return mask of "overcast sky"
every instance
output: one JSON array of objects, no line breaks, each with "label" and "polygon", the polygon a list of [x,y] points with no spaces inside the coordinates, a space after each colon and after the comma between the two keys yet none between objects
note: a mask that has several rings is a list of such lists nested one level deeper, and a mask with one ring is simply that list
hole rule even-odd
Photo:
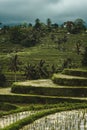
[{"label": "overcast sky", "polygon": [[85,20],[83,21],[87,21],[87,0],[0,0],[0,21],[3,23],[11,23],[18,22],[16,23],[23,22],[29,22],[27,23],[33,22],[34,24],[35,19],[38,18],[43,22],[45,22],[47,18],[52,18],[50,19],[54,22],[61,23],[68,20],[73,20],[77,18],[81,18]]}]

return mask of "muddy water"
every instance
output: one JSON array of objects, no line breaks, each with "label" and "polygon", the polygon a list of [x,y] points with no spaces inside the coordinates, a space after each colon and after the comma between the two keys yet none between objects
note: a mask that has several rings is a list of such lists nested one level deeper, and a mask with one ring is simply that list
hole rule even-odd
[{"label": "muddy water", "polygon": [[58,113],[44,117],[38,120],[34,121],[35,122],[31,124],[26,126],[19,130],[87,130],[87,109],[83,109],[85,110],[75,110],[71,111],[63,112]]}]

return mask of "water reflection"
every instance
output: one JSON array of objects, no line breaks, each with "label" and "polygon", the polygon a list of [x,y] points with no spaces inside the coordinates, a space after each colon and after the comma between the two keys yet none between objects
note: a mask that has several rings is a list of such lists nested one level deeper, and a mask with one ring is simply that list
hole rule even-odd
[{"label": "water reflection", "polygon": [[83,109],[85,110],[76,110],[64,112],[58,113],[51,115],[45,117],[38,120],[34,121],[35,122],[31,124],[26,126],[19,130],[87,130],[87,109]]}]

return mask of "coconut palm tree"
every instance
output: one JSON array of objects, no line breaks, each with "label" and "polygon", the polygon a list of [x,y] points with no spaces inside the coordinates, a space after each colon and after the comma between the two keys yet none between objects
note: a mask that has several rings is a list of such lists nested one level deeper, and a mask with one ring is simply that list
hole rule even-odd
[{"label": "coconut palm tree", "polygon": [[9,67],[10,65],[9,69],[14,72],[15,76],[14,75],[15,79],[14,77],[15,81],[14,79],[15,83],[17,80],[17,74],[16,76],[17,72],[18,70],[19,72],[19,66],[21,63],[18,58],[18,57],[17,53],[16,55],[12,56],[10,60],[10,64]]}]

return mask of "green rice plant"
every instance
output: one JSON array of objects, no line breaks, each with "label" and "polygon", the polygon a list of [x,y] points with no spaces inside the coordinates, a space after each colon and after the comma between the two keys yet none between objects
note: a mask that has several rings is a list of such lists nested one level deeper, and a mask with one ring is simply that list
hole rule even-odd
[{"label": "green rice plant", "polygon": [[78,76],[83,77],[87,77],[87,70],[82,69],[78,68],[80,69],[64,69],[62,73],[67,75]]},{"label": "green rice plant", "polygon": [[[12,94],[8,95],[3,94],[1,95],[0,96],[0,102],[5,102],[14,103],[12,102],[16,103],[25,104],[29,103],[32,104],[30,103],[39,104],[54,104],[62,102],[77,102],[75,101],[80,102],[82,102],[86,100],[84,99],[85,100],[80,100],[78,97],[77,99],[68,97],[67,96],[65,97],[51,96],[36,95],[24,95],[22,94],[18,95],[20,94],[16,94],[10,95]],[[77,95],[77,92],[76,93]]]},{"label": "green rice plant", "polygon": [[61,74],[54,74],[52,78],[53,82],[60,85],[71,86],[87,86],[87,78],[74,76],[70,76]]},{"label": "green rice plant", "polygon": [[87,88],[83,87],[85,86],[81,87],[72,87],[74,86],[64,87],[65,86],[61,87],[62,86],[54,87],[46,87],[42,86],[44,87],[40,86],[35,87],[37,86],[24,86],[16,85],[16,82],[15,84],[12,88],[12,92],[14,93],[21,94],[30,94],[37,95],[41,96],[39,95],[51,96],[55,96],[70,97],[87,97],[87,92],[86,94]]},{"label": "green rice plant", "polygon": [[8,103],[0,102],[0,110],[7,111],[14,110],[18,108],[16,105]]},{"label": "green rice plant", "polygon": [[18,130],[29,124],[34,122],[36,120],[48,115],[58,112],[66,111],[71,110],[82,108],[86,108],[87,106],[87,104],[82,104],[84,103],[80,104],[82,103],[78,104],[76,104],[78,105],[74,104],[71,106],[64,107],[58,108],[54,108],[49,110],[45,110],[30,116],[20,120],[15,123],[8,126],[0,130]]}]

